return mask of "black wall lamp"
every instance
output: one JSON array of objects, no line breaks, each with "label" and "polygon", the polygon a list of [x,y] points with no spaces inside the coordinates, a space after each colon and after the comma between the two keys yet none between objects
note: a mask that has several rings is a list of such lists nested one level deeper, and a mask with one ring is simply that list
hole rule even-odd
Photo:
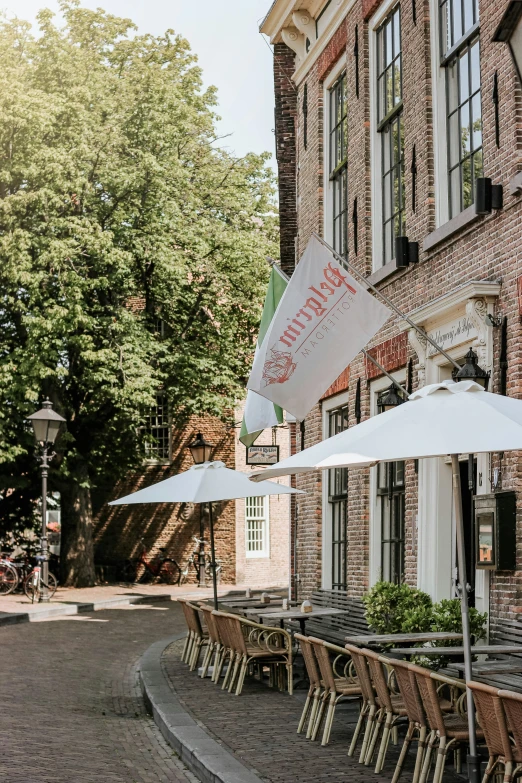
[{"label": "black wall lamp", "polygon": [[482,369],[478,363],[478,357],[471,347],[465,357],[465,363],[459,370],[455,370],[453,374],[453,380],[458,382],[461,381],[470,380],[474,381],[483,387],[487,391],[490,377],[490,373]]},{"label": "black wall lamp", "polygon": [[378,405],[381,411],[384,412],[396,407],[405,402],[404,398],[400,394],[395,384],[393,384],[378,397]]},{"label": "black wall lamp", "polygon": [[476,180],[475,209],[477,215],[485,215],[489,214],[494,210],[499,210],[503,208],[503,186],[500,184],[493,185],[490,178],[483,177]]},{"label": "black wall lamp", "polygon": [[414,264],[418,262],[419,258],[419,242],[410,242],[407,236],[400,236],[395,238],[395,256],[397,268],[404,268],[408,266],[412,263]]}]

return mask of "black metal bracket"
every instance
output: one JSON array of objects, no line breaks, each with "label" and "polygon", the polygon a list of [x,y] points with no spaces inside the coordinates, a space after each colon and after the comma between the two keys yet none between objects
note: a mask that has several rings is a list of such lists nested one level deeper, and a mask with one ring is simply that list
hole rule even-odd
[{"label": "black metal bracket", "polygon": [[358,378],[356,387],[355,404],[355,413],[356,423],[359,424],[361,420],[361,380],[362,379]]},{"label": "black metal bracket", "polygon": [[358,217],[357,198],[355,198],[353,204],[352,220],[353,228],[353,241],[355,256],[358,252]]},{"label": "black metal bracket", "polygon": [[411,187],[412,191],[412,210],[414,214],[416,211],[416,196],[417,174],[416,149],[416,146],[414,143],[412,150],[411,174],[412,178],[412,183]]},{"label": "black metal bracket", "polygon": [[359,45],[358,28],[358,24],[355,27],[355,34],[354,47],[353,52],[355,60],[355,90],[356,98],[359,98]]}]

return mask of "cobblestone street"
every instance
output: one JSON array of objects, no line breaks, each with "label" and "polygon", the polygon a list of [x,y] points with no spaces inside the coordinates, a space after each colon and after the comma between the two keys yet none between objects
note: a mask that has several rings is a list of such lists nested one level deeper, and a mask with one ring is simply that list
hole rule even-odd
[{"label": "cobblestone street", "polygon": [[82,616],[1,628],[2,653],[1,680],[2,708],[0,722],[0,780],[4,783],[174,783],[195,783],[196,777],[186,771],[145,711],[137,683],[136,663],[152,642],[183,630],[180,610],[175,603],[160,602],[131,608],[108,610]]}]

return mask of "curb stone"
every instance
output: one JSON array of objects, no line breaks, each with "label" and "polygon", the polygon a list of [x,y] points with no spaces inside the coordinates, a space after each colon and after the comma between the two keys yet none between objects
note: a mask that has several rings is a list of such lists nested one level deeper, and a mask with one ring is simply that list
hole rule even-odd
[{"label": "curb stone", "polygon": [[0,612],[0,626],[24,623],[27,622],[36,622],[42,619],[47,619],[53,617],[68,616],[98,611],[124,605],[132,605],[144,603],[151,603],[157,601],[170,601],[172,597],[168,594],[153,595],[123,596],[120,598],[112,598],[95,602],[76,603],[68,605],[51,606],[33,613],[23,612]]},{"label": "curb stone", "polygon": [[161,660],[164,650],[172,643],[185,637],[187,633],[181,633],[155,643],[143,655],[139,664],[139,673],[142,692],[147,707],[152,714],[155,722],[167,741],[180,757],[183,763],[204,783],[263,783],[261,779],[239,761],[228,751],[208,734],[201,725],[194,720],[183,707],[166,678],[161,665]]}]

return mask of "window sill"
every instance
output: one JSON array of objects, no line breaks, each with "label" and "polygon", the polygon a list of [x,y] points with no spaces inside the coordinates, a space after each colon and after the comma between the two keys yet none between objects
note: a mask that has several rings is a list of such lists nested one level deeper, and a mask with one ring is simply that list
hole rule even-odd
[{"label": "window sill", "polygon": [[376,285],[389,277],[399,271],[403,271],[404,267],[397,267],[396,260],[394,259],[383,266],[372,273],[367,279],[370,284]]},{"label": "window sill", "polygon": [[246,553],[246,558],[247,560],[256,559],[268,559],[269,555],[265,553],[258,553],[254,554],[250,553]]},{"label": "window sill", "polygon": [[464,210],[459,214],[442,225],[426,237],[423,242],[423,249],[425,252],[430,250],[464,228],[479,220],[481,216],[476,214],[475,208],[475,204],[473,204]]}]

